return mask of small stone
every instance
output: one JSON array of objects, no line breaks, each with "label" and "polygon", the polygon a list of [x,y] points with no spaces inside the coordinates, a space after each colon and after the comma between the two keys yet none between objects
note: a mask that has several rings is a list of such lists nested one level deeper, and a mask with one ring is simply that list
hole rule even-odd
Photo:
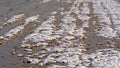
[{"label": "small stone", "polygon": [[32,62],[31,61],[27,61],[28,64]]}]

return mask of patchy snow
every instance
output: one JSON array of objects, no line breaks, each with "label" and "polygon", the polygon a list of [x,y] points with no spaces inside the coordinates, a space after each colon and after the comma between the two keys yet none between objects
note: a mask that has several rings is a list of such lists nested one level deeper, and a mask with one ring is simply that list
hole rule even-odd
[{"label": "patchy snow", "polygon": [[116,37],[116,33],[112,28],[108,27],[104,27],[98,32],[98,36],[102,36],[108,38]]},{"label": "patchy snow", "polygon": [[4,25],[8,25],[13,23],[22,19],[25,15],[24,13],[16,15],[13,16],[4,23],[2,24]]},{"label": "patchy snow", "polygon": [[39,15],[35,15],[37,16],[34,16],[26,18],[25,22],[32,22],[38,19],[39,17]]},{"label": "patchy snow", "polygon": [[[120,66],[120,56],[119,51],[118,51],[113,49],[116,48],[119,50],[119,43],[120,27],[120,15],[118,7],[119,3],[113,0],[60,0],[62,1],[58,0],[57,1],[61,3],[66,3],[59,8],[55,8],[58,10],[52,10],[54,11],[47,14],[45,18],[39,15],[32,16],[24,19],[25,20],[23,24],[15,26],[14,28],[9,30],[9,31],[2,35],[0,40],[0,44],[2,43],[1,40],[6,38],[12,40],[12,45],[14,41],[19,40],[16,36],[21,36],[23,31],[25,32],[25,36],[21,38],[22,40],[20,45],[21,45],[20,51],[24,50],[24,54],[19,53],[19,50],[16,56],[23,57],[29,64],[37,66],[38,65],[42,66],[46,66],[46,68],[119,68]],[[7,22],[11,21],[12,23],[10,24],[15,24],[12,22],[15,22],[20,18],[18,17],[22,18],[22,16],[17,15],[19,16],[14,16],[10,18],[12,19]],[[32,24],[37,23],[37,25],[31,30],[28,29],[30,32],[25,31],[26,27],[26,26],[30,26],[31,22]],[[52,2],[57,0],[43,0],[43,4],[50,3],[54,3]],[[38,18],[43,19],[45,19],[42,21],[38,21]],[[16,39],[11,39],[14,38]]]},{"label": "patchy snow", "polygon": [[99,50],[98,50],[95,52],[91,54],[87,55],[83,55],[82,58],[83,60],[87,60],[91,59],[91,62],[92,68],[119,68],[120,66],[119,62],[120,64],[120,55],[119,51],[112,49],[101,49]]}]

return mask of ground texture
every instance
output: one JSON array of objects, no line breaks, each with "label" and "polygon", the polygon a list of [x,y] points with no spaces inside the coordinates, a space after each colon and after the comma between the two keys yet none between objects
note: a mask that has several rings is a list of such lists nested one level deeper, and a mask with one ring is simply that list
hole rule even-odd
[{"label": "ground texture", "polygon": [[119,0],[19,0],[21,1],[15,0],[10,1],[8,0],[1,0],[0,5],[0,60],[0,68],[120,68],[120,14],[120,4]]}]

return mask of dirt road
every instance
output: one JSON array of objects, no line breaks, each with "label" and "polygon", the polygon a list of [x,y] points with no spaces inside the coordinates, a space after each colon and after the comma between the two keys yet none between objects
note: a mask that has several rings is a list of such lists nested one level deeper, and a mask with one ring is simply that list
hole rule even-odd
[{"label": "dirt road", "polygon": [[116,0],[19,0],[21,1],[15,0],[10,1],[8,0],[4,0],[0,2],[0,38],[0,68],[120,68],[120,42],[120,2]]}]

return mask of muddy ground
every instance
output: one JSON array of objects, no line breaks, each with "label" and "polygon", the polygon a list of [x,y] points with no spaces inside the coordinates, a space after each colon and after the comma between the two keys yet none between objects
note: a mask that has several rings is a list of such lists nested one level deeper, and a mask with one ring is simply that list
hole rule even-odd
[{"label": "muddy ground", "polygon": [[[116,66],[115,68],[119,68],[120,66],[119,64],[114,64],[120,62],[120,45],[120,32],[119,27],[120,29],[120,22],[119,24],[120,18],[120,1],[118,0],[109,0],[111,1],[103,0],[98,0],[100,1],[92,0],[80,0],[82,1],[76,0],[0,0],[0,68],[82,68],[108,68]],[[16,15],[22,15],[23,13],[23,16],[21,16],[12,20],[10,19]],[[33,17],[28,22],[27,21],[28,17]],[[107,63],[112,64],[107,67]],[[89,58],[83,58],[87,56],[89,56]],[[18,25],[21,28],[17,29]],[[104,61],[100,61],[101,58]],[[95,62],[99,60],[99,63]],[[102,63],[106,61],[106,64]],[[95,58],[92,57],[94,54]],[[105,54],[109,55],[107,56],[107,58]],[[117,56],[115,55],[119,56],[119,57],[115,58]],[[114,58],[116,59],[111,60]]]}]

